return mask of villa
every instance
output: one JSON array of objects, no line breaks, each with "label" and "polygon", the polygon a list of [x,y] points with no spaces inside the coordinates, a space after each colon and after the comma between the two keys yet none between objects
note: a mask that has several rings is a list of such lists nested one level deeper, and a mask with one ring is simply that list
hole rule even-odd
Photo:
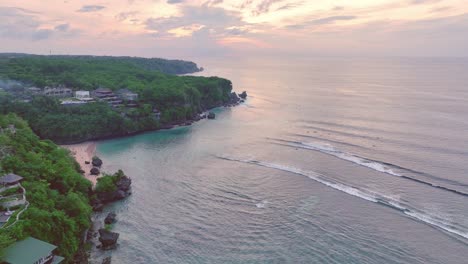
[{"label": "villa", "polygon": [[117,93],[120,97],[122,100],[131,101],[137,101],[138,99],[138,94],[131,91],[127,89],[121,89],[117,91]]},{"label": "villa", "polygon": [[55,88],[49,87],[45,87],[43,93],[44,95],[52,97],[63,97],[61,98],[67,97],[71,97],[73,96],[73,92],[70,88],[66,88],[62,86],[60,86]]},{"label": "villa", "polygon": [[34,237],[29,237],[21,241],[19,241],[8,247],[4,250],[4,254],[2,258],[2,263],[17,264],[57,264],[62,262],[65,258],[58,256],[54,256],[53,251],[58,247],[49,243],[33,238]]},{"label": "villa", "polygon": [[88,91],[76,91],[75,94],[75,98],[81,101],[90,101],[94,99],[90,96],[90,92]]}]

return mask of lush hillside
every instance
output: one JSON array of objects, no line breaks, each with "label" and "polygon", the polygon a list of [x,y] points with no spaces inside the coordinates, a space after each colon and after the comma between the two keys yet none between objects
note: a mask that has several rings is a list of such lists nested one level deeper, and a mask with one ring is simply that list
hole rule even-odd
[{"label": "lush hillside", "polygon": [[135,65],[147,70],[156,71],[168,74],[185,74],[197,72],[201,70],[195,62],[180,60],[171,60],[159,58],[151,58],[129,57],[96,56],[80,55],[60,55],[46,56],[26,54],[16,53],[0,53],[0,62],[3,60],[7,60],[15,58],[29,58],[31,57],[64,60],[70,59],[95,62],[99,61],[102,62],[119,63],[124,62]]},{"label": "lush hillside", "polygon": [[[0,94],[0,113],[14,112],[27,120],[33,129],[39,136],[62,143],[67,142],[74,142],[111,136],[118,136],[157,128],[161,125],[179,123],[195,118],[197,114],[207,109],[222,105],[229,102],[232,88],[231,81],[216,77],[175,76],[145,69],[126,58],[112,58],[45,56],[26,56],[0,60],[0,75],[4,79],[21,81],[24,86],[33,85],[40,87],[48,86],[65,85],[76,90],[92,90],[103,86],[114,90],[125,88],[138,93],[139,97],[138,107],[134,109],[118,109],[114,110],[104,104],[90,104],[78,107],[66,107],[59,105],[57,100],[45,98],[34,98],[32,103],[24,103],[16,101],[14,97]],[[161,119],[156,121],[152,113],[153,109],[161,111]],[[145,58],[140,60],[145,63]]]},{"label": "lush hillside", "polygon": [[142,131],[157,129],[159,124],[152,115],[151,107],[144,107],[131,110],[132,116],[123,116],[118,112],[114,110],[105,103],[92,103],[85,105],[72,107],[62,106],[57,99],[46,97],[35,97],[30,103],[16,102],[6,97],[0,96],[0,113],[16,113],[28,121],[31,127],[40,138],[50,139],[59,144],[74,143],[86,140],[117,136],[121,136]]},{"label": "lush hillside", "polygon": [[19,221],[7,228],[0,229],[0,249],[15,241],[30,236],[49,242],[58,246],[59,254],[69,259],[77,252],[84,229],[89,228],[91,209],[88,199],[91,183],[77,172],[78,166],[67,150],[60,148],[49,140],[42,141],[31,131],[26,122],[14,115],[0,115],[0,127],[5,128],[9,125],[14,125],[16,132],[6,131],[0,132],[0,175],[7,173],[15,173],[25,178],[21,185],[26,189],[26,196],[29,206],[21,215]]}]

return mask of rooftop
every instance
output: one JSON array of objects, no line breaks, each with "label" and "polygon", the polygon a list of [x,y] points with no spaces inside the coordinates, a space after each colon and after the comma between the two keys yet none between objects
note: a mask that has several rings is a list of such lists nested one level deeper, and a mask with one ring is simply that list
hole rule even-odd
[{"label": "rooftop", "polygon": [[5,175],[1,177],[0,178],[0,184],[9,184],[21,181],[24,178],[15,174],[10,173],[10,174]]},{"label": "rooftop", "polygon": [[43,257],[47,257],[56,247],[56,246],[40,240],[31,237],[25,239],[17,242],[10,246],[6,248],[4,252],[3,261],[12,264],[21,264],[34,263]]},{"label": "rooftop", "polygon": [[99,88],[94,91],[96,93],[112,93],[112,90],[111,90],[107,88]]}]

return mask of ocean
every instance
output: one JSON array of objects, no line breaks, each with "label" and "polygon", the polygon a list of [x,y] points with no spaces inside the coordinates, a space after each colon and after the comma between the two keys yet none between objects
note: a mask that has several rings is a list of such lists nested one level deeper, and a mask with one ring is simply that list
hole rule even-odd
[{"label": "ocean", "polygon": [[108,211],[116,211],[118,221],[112,229],[120,234],[118,249],[105,252],[94,250],[92,259],[97,263],[105,256],[112,255],[112,263],[418,263],[468,263],[468,73],[468,59],[438,58],[328,58],[279,59],[238,58],[226,60],[196,60],[206,70],[198,75],[224,77],[233,81],[234,91],[247,91],[249,100],[235,108],[216,108],[216,120],[203,120],[191,126],[104,141],[98,144],[97,153],[104,161],[104,170],[110,172],[121,168],[133,181],[133,195],[109,207],[97,217],[100,221]]}]

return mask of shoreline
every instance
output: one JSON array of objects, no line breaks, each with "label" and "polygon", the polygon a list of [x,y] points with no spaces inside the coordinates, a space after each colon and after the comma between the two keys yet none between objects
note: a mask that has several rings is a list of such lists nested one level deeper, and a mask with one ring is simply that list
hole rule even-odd
[{"label": "shoreline", "polygon": [[[96,153],[97,141],[86,141],[81,143],[76,144],[60,145],[62,147],[70,151],[70,152],[73,157],[78,163],[83,171],[84,171],[83,176],[87,179],[92,182],[93,186],[95,186],[98,178],[100,177],[100,175],[96,176],[97,175],[90,175],[90,171],[93,167],[92,163],[91,165],[92,159]],[[86,164],[87,161],[90,164]]]}]

